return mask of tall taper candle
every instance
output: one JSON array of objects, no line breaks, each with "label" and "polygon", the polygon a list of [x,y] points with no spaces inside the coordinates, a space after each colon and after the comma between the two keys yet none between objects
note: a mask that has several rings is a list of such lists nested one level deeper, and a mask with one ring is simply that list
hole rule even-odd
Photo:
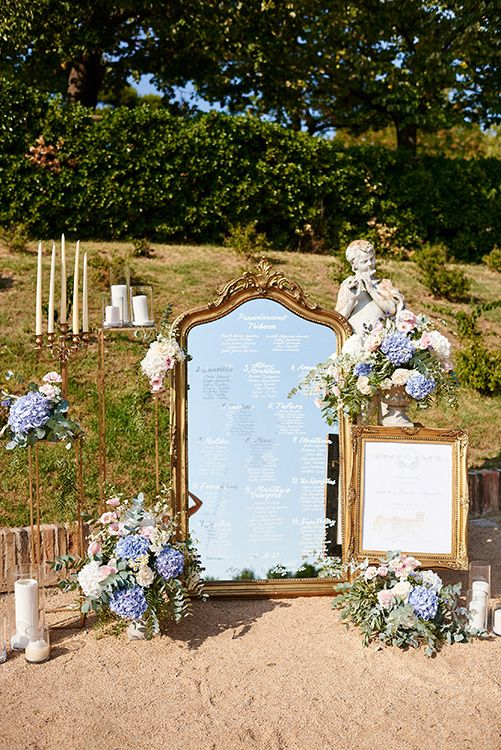
[{"label": "tall taper candle", "polygon": [[78,298],[79,276],[79,252],[80,242],[77,240],[76,246],[74,271],[73,290],[73,295],[72,316],[73,324],[72,326],[73,334],[79,334],[79,309]]},{"label": "tall taper candle", "polygon": [[56,247],[53,241],[52,247],[51,268],[50,277],[49,296],[48,319],[48,334],[54,333],[54,305],[55,283],[56,257]]},{"label": "tall taper candle", "polygon": [[67,321],[66,313],[67,311],[67,304],[66,281],[66,266],[65,243],[65,237],[63,233],[61,236],[61,297],[59,321],[64,325]]},{"label": "tall taper candle", "polygon": [[37,336],[42,335],[42,243],[39,241],[38,248],[37,280],[36,293],[36,320],[35,333]]},{"label": "tall taper candle", "polygon": [[82,307],[82,332],[87,333],[89,329],[88,320],[88,283],[87,256],[87,252],[85,252],[83,259],[83,284]]}]

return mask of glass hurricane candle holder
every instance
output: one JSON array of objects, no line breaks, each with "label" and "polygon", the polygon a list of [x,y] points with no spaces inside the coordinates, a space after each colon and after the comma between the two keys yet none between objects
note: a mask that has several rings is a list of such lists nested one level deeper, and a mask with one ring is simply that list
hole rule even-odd
[{"label": "glass hurricane candle holder", "polygon": [[470,561],[469,570],[469,589],[474,590],[482,590],[486,591],[488,597],[490,597],[491,579],[491,566],[488,562],[480,560]]},{"label": "glass hurricane candle holder", "polygon": [[37,625],[45,606],[45,570],[46,564],[39,565],[30,563],[11,567],[7,582],[9,603],[8,622],[10,627],[8,635],[11,647],[16,650],[23,650],[27,642],[25,633],[26,629]]},{"label": "glass hurricane candle holder", "polygon": [[132,286],[131,291],[132,318],[132,325],[135,327],[151,327],[155,326],[153,312],[153,287],[146,285]]},{"label": "glass hurricane candle holder", "polygon": [[492,631],[496,636],[501,636],[501,598],[498,598],[493,602],[491,611],[492,613]]},{"label": "glass hurricane candle holder", "polygon": [[7,658],[7,648],[8,644],[7,633],[7,618],[4,616],[0,618],[0,624],[1,628],[0,633],[0,664],[5,662]]},{"label": "glass hurricane candle holder", "polygon": [[488,598],[486,593],[480,590],[470,590],[467,593],[466,601],[470,616],[470,625],[478,630],[486,630],[487,626],[488,612]]},{"label": "glass hurricane candle holder", "polygon": [[42,620],[37,625],[27,628],[25,632],[26,639],[25,656],[26,661],[33,664],[44,663],[50,658],[50,636],[49,629]]}]

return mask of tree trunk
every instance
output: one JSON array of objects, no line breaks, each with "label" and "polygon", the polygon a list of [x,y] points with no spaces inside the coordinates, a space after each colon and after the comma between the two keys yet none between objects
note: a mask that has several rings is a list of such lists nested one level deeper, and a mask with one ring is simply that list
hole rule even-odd
[{"label": "tree trunk", "polygon": [[401,126],[396,122],[397,142],[397,148],[409,151],[414,155],[416,154],[417,138],[417,126],[414,124],[410,124],[405,126]]},{"label": "tree trunk", "polygon": [[105,66],[103,65],[100,53],[91,53],[84,56],[81,60],[72,62],[68,78],[68,85],[67,92],[68,100],[73,103],[78,102],[87,107],[95,108],[98,101],[98,97],[105,71]]}]

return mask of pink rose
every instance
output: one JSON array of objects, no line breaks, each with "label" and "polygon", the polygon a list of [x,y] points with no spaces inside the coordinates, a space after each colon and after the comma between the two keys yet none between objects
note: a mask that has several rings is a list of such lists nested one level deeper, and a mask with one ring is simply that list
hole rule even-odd
[{"label": "pink rose", "polygon": [[394,600],[394,595],[390,589],[383,589],[379,591],[377,596],[380,606],[385,609],[389,609],[392,605]]},{"label": "pink rose", "polygon": [[163,378],[159,376],[158,376],[151,378],[150,383],[151,390],[153,393],[160,392],[163,388]]},{"label": "pink rose", "polygon": [[60,389],[56,386],[51,385],[49,382],[44,385],[39,387],[39,392],[43,394],[46,398],[50,400],[54,400],[60,393]]},{"label": "pink rose", "polygon": [[50,371],[52,372],[49,372],[42,378],[43,382],[48,383],[60,383],[62,382],[62,378],[60,374],[54,371]]},{"label": "pink rose", "polygon": [[95,541],[91,541],[88,547],[88,555],[92,556],[100,553],[102,548],[100,544]]},{"label": "pink rose", "polygon": [[109,511],[102,514],[99,520],[101,524],[107,524],[115,522],[117,519],[115,512],[113,512]]},{"label": "pink rose", "polygon": [[397,330],[403,333],[407,333],[411,331],[415,328],[417,322],[417,318],[410,310],[404,309],[397,313],[396,320],[396,324]]},{"label": "pink rose", "polygon": [[143,536],[149,539],[153,533],[156,527],[152,526],[145,526],[140,528],[139,533]]},{"label": "pink rose", "polygon": [[120,535],[120,524],[116,522],[114,522],[109,525],[108,532],[111,536],[116,536]]},{"label": "pink rose", "polygon": [[120,499],[117,497],[113,497],[106,501],[106,505],[107,504],[113,507],[116,507],[120,505]]},{"label": "pink rose", "polygon": [[423,332],[419,340],[417,342],[417,347],[422,350],[429,349],[432,345],[432,338],[428,332]]},{"label": "pink rose", "polygon": [[168,356],[167,356],[165,360],[165,365],[167,370],[169,370],[173,368],[174,367],[175,361],[172,357]]},{"label": "pink rose", "polygon": [[98,570],[98,575],[99,581],[102,581],[110,575],[116,573],[118,569],[114,567],[109,565],[102,565]]},{"label": "pink rose", "polygon": [[447,372],[451,372],[453,369],[453,363],[449,360],[445,360],[442,364],[445,371]]},{"label": "pink rose", "polygon": [[364,571],[364,576],[367,581],[369,581],[375,578],[377,574],[377,568],[374,566],[370,566]]},{"label": "pink rose", "polygon": [[388,572],[388,569],[386,565],[382,565],[377,568],[376,575],[383,577],[387,576]]}]

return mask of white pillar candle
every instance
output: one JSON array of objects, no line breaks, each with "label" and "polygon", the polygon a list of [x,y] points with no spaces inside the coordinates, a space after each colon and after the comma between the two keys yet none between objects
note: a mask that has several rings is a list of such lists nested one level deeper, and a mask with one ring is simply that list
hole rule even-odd
[{"label": "white pillar candle", "polygon": [[76,244],[73,287],[73,297],[72,316],[73,324],[72,326],[73,334],[79,334],[79,305],[78,301],[79,297],[78,293],[79,281],[79,251],[80,243],[78,240]]},{"label": "white pillar candle", "polygon": [[38,640],[32,640],[27,643],[25,650],[25,657],[27,661],[34,663],[41,663],[47,660],[50,654],[50,645],[45,640],[42,639]]},{"label": "white pillar candle", "polygon": [[84,333],[88,332],[89,328],[88,321],[88,281],[87,272],[88,274],[87,265],[87,252],[85,252],[83,259],[83,282],[82,305],[82,332]]},{"label": "white pillar candle", "polygon": [[111,290],[112,306],[119,307],[121,322],[126,323],[130,322],[129,307],[127,297],[127,285],[123,284],[124,285],[112,285]]},{"label": "white pillar candle", "polygon": [[51,268],[50,275],[49,296],[48,319],[48,333],[54,333],[54,306],[55,284],[56,260],[56,247],[54,241],[52,244]]},{"label": "white pillar candle", "polygon": [[120,315],[120,311],[119,307],[115,306],[106,306],[105,311],[105,324],[109,326],[119,326],[121,321]]},{"label": "white pillar candle", "polygon": [[34,579],[25,578],[15,582],[14,587],[15,613],[16,633],[12,640],[12,647],[18,649],[24,649],[28,641],[26,634],[27,628],[32,628],[38,626],[38,582]]},{"label": "white pillar candle", "polygon": [[134,319],[133,321],[135,325],[139,325],[148,323],[149,319],[147,297],[146,295],[133,296],[132,300]]},{"label": "white pillar candle", "polygon": [[501,637],[501,608],[493,610],[492,627],[493,632],[497,635]]},{"label": "white pillar candle", "polygon": [[60,323],[65,324],[67,320],[66,316],[67,308],[66,273],[66,266],[65,243],[65,237],[63,233],[61,236],[61,290],[60,313],[59,317]]},{"label": "white pillar candle", "polygon": [[35,333],[37,336],[42,334],[42,243],[39,241],[38,248],[37,271],[36,300],[36,320]]},{"label": "white pillar candle", "polygon": [[487,581],[479,580],[474,580],[471,585],[474,598],[478,593],[485,594],[486,598],[490,595],[490,586]]}]

